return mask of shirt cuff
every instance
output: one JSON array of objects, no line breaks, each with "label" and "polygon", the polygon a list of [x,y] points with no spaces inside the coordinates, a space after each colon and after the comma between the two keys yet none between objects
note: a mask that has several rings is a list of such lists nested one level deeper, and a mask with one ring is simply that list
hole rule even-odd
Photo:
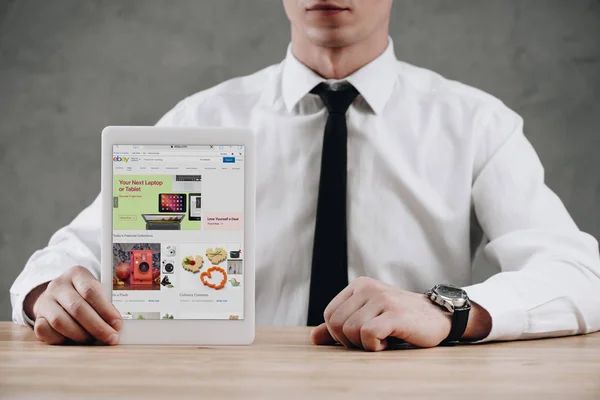
[{"label": "shirt cuff", "polygon": [[523,309],[518,296],[512,296],[507,292],[507,288],[503,281],[496,277],[492,277],[485,282],[462,288],[467,292],[470,300],[478,304],[490,314],[492,321],[492,329],[487,337],[477,342],[504,341],[518,340],[523,334],[527,328],[528,318],[526,310]]},{"label": "shirt cuff", "polygon": [[35,321],[34,321],[26,314],[24,310],[23,309],[22,315],[23,313],[23,318],[26,324],[32,327],[34,326]]},{"label": "shirt cuff", "polygon": [[57,275],[52,277],[37,279],[31,279],[27,284],[23,286],[19,293],[12,296],[13,320],[14,323],[20,325],[33,327],[35,321],[27,316],[24,310],[23,304],[26,297],[33,289],[40,285],[50,281],[60,275],[60,273]]}]

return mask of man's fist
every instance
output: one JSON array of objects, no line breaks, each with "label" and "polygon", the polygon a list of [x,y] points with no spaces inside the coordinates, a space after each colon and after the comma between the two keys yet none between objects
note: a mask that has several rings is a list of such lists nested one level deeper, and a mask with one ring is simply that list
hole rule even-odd
[{"label": "man's fist", "polygon": [[78,266],[72,268],[57,278],[48,283],[45,290],[41,287],[31,292],[25,300],[24,309],[35,320],[34,329],[35,334],[38,339],[50,344],[62,344],[69,340],[80,343],[91,343],[97,340],[110,345],[118,344],[119,339],[118,330],[124,325],[121,315],[104,293],[100,284],[86,268]]},{"label": "man's fist", "polygon": [[380,351],[387,347],[386,337],[394,337],[419,347],[435,347],[448,336],[451,328],[451,315],[433,303],[423,294],[408,292],[367,277],[361,277],[356,279],[333,299],[324,312],[325,322],[313,330],[311,334],[312,341],[316,344],[330,344],[338,341],[347,347],[357,347],[372,351]]}]

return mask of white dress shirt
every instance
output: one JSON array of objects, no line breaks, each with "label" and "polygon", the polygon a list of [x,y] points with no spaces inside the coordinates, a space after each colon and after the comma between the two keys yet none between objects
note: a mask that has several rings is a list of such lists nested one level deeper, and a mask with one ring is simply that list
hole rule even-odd
[{"label": "white dress shirt", "polygon": [[[523,133],[523,120],[499,100],[483,92],[396,59],[392,42],[378,58],[346,78],[361,93],[347,112],[348,138],[348,239],[349,279],[365,275],[410,291],[421,292],[438,283],[450,283],[464,288],[472,299],[490,312],[494,324],[487,340],[510,340],[591,332],[600,329],[600,261],[597,240],[579,230],[557,196],[544,184],[544,170],[535,152]],[[233,79],[182,100],[157,123],[163,126],[236,126],[253,128],[257,140],[256,315],[258,325],[306,325],[314,229],[323,135],[327,112],[319,97],[308,92],[324,80],[296,59],[289,49],[285,60],[251,75]],[[33,255],[11,289],[14,322],[24,324],[22,300],[32,288],[56,277],[73,265],[83,265],[99,276],[101,207],[98,198],[68,225],[53,235],[48,246]],[[475,251],[484,236],[489,240],[483,251],[489,260],[498,265],[502,272],[480,284],[471,283],[471,265]]]}]

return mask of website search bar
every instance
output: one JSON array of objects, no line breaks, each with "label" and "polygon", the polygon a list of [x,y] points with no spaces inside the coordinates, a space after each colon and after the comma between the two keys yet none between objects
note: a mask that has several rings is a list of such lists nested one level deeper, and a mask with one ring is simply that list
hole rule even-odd
[{"label": "website search bar", "polygon": [[[155,162],[156,163],[166,163],[186,161],[186,160],[182,160],[182,157],[170,157],[157,156],[153,157],[139,157],[139,160],[136,160],[136,162],[151,163]],[[208,157],[205,156],[201,157],[195,156],[193,162],[213,162],[222,160],[222,156]],[[187,160],[188,162],[192,160]]]}]

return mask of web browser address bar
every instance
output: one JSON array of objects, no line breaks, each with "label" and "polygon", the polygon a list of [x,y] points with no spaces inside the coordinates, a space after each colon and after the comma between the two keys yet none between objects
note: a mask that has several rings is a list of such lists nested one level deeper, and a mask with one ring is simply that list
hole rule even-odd
[{"label": "web browser address bar", "polygon": [[208,156],[216,156],[220,155],[214,152],[157,152],[153,153],[149,152],[145,154],[135,154],[135,156],[147,157],[148,156],[180,156],[187,157]]}]

